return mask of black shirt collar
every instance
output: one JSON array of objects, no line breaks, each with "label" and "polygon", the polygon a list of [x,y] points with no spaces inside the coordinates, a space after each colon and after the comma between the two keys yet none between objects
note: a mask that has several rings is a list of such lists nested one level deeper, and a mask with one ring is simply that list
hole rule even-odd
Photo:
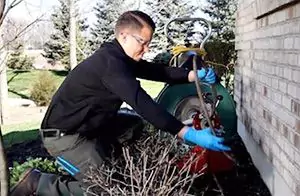
[{"label": "black shirt collar", "polygon": [[115,37],[110,43],[111,43],[115,53],[119,55],[126,59],[128,61],[132,63],[136,63],[136,61],[127,55],[119,42]]}]

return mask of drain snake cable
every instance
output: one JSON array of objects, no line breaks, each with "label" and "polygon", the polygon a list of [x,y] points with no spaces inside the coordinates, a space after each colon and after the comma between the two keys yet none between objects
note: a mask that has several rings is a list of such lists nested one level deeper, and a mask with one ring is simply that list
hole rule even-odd
[{"label": "drain snake cable", "polygon": [[[203,110],[204,116],[207,120],[208,124],[211,129],[213,134],[216,135],[215,132],[212,122],[204,102],[204,100],[202,96],[202,91],[200,85],[202,84],[197,76],[197,66],[196,62],[197,56],[198,55],[203,57],[207,54],[205,50],[200,48],[190,48],[183,46],[178,45],[180,46],[177,46],[173,47],[172,51],[173,55],[174,55],[170,61],[170,66],[176,58],[181,54],[185,52],[192,51],[196,53],[197,55],[194,55],[193,56],[193,69],[195,76],[195,83],[198,96],[200,104],[200,106]],[[216,96],[217,94],[215,86],[215,84],[211,84],[213,85],[210,85],[212,92],[213,101],[212,108],[212,116],[215,112]],[[202,64],[203,69],[208,67],[206,63],[207,63],[211,65],[220,66],[225,68],[228,69],[229,65],[233,65],[231,64],[225,65],[216,63],[209,61],[204,61],[203,59]],[[225,156],[229,159],[235,163],[237,163],[235,159],[225,151],[222,151]]]}]

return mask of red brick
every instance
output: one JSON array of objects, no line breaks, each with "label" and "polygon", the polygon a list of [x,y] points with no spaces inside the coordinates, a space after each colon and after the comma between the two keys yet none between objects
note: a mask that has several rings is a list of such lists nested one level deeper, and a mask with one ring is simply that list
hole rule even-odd
[{"label": "red brick", "polygon": [[282,130],[283,132],[283,136],[288,139],[289,138],[289,134],[288,129],[284,124],[283,126],[283,130]]},{"label": "red brick", "polygon": [[300,116],[300,105],[297,101],[293,100],[291,100],[291,111],[298,116]]},{"label": "red brick", "polygon": [[292,19],[294,17],[293,14],[294,10],[293,7],[289,7],[287,13],[288,11],[288,19]]},{"label": "red brick", "polygon": [[299,134],[300,132],[300,120],[298,118],[296,121],[296,130]]},{"label": "red brick", "polygon": [[300,136],[297,134],[295,134],[294,141],[294,145],[299,151],[300,149]]},{"label": "red brick", "polygon": [[263,88],[263,95],[266,96],[267,96],[267,87],[265,85]]},{"label": "red brick", "polygon": [[266,119],[267,118],[267,114],[266,110],[263,110],[263,118]]},{"label": "red brick", "polygon": [[276,119],[276,128],[279,129],[280,127],[280,123],[279,119]]},{"label": "red brick", "polygon": [[269,112],[267,115],[267,119],[268,123],[272,124],[272,116]]}]

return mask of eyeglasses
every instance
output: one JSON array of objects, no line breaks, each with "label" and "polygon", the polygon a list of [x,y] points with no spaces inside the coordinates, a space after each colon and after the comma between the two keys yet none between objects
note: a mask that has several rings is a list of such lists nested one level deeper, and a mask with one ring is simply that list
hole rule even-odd
[{"label": "eyeglasses", "polygon": [[136,41],[143,47],[147,46],[148,47],[150,43],[150,41],[146,41],[141,37],[137,35],[131,34],[130,35],[134,38],[135,38]]}]

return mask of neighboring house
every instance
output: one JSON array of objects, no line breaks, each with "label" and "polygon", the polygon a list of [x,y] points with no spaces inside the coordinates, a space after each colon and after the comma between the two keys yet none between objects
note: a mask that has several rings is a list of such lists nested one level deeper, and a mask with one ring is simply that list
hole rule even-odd
[{"label": "neighboring house", "polygon": [[239,0],[238,7],[236,27],[236,47],[238,51],[238,64],[235,71],[235,93],[234,97],[237,104],[238,122],[238,129],[255,163],[267,185],[274,196],[300,196],[300,4],[299,0]]}]

